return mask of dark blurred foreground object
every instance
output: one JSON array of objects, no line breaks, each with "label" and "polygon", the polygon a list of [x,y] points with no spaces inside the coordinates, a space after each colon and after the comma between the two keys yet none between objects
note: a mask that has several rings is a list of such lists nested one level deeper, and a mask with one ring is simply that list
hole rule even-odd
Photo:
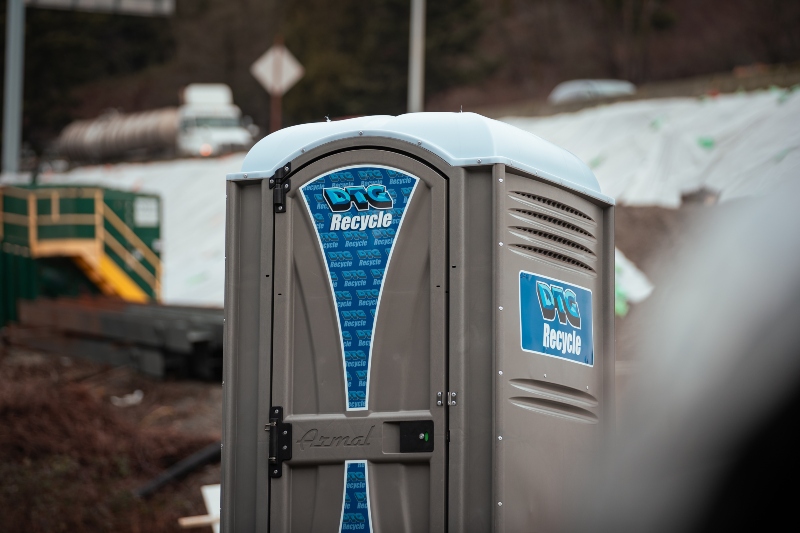
[{"label": "dark blurred foreground object", "polygon": [[221,455],[221,442],[217,441],[175,464],[144,485],[134,491],[134,493],[137,497],[144,498],[148,497],[161,487],[174,480],[178,479],[207,464],[219,462]]},{"label": "dark blurred foreground object", "polygon": [[715,223],[704,239],[690,250],[673,282],[656,293],[658,314],[652,317],[642,351],[644,369],[636,388],[620,400],[619,431],[595,477],[587,486],[584,511],[575,530],[591,532],[770,531],[793,522],[798,491],[791,488],[800,473],[797,409],[800,404],[800,312],[796,306],[800,295],[800,212],[795,204],[800,192],[800,181],[767,199],[744,202]]},{"label": "dark blurred foreground object", "polygon": [[94,298],[78,298],[42,299],[19,302],[19,324],[8,326],[2,331],[5,342],[33,350],[73,357],[81,357],[115,366],[129,365],[148,375],[156,377],[198,378],[212,380],[221,379],[223,319],[223,310],[214,308],[167,306],[155,304],[135,304],[116,299],[98,297]]}]

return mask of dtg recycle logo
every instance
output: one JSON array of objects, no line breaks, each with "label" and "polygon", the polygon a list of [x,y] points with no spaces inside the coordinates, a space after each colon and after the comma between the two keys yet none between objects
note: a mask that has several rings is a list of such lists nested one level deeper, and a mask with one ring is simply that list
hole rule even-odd
[{"label": "dtg recycle logo", "polygon": [[592,322],[592,291],[579,286],[527,272],[520,271],[520,304],[521,346],[523,350],[561,358],[592,366],[594,361]]},{"label": "dtg recycle logo", "polygon": [[367,210],[371,207],[378,209],[391,209],[393,206],[393,201],[383,185],[374,184],[366,187],[360,186],[353,186],[344,188],[332,187],[323,189],[323,196],[331,211],[336,212],[348,211],[353,204],[359,212]]},{"label": "dtg recycle logo", "polygon": [[331,297],[336,308],[341,341],[347,410],[363,410],[368,408],[372,342],[385,276],[406,209],[419,179],[397,169],[370,165],[344,168],[316,177],[300,188],[315,228],[330,281]]},{"label": "dtg recycle logo", "polygon": [[[383,185],[374,184],[366,186],[350,186],[345,188],[331,187],[323,189],[322,196],[333,214],[330,218],[329,231],[341,230],[350,231],[391,227],[393,220],[393,215],[391,211],[394,207],[394,200]],[[350,212],[352,207],[356,208],[357,213],[368,212],[364,214],[347,215],[342,213]],[[377,212],[368,213],[372,210],[377,210]]]},{"label": "dtg recycle logo", "polygon": [[564,288],[553,284],[551,285],[542,281],[537,281],[536,284],[538,299],[544,320],[549,321],[553,321],[558,315],[558,320],[560,324],[570,324],[579,330],[581,326],[580,309],[577,300],[576,294],[573,290]]}]

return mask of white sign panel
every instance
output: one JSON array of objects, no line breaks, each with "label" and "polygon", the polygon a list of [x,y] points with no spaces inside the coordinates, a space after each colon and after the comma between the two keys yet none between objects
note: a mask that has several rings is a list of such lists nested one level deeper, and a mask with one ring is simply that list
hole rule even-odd
[{"label": "white sign panel", "polygon": [[269,93],[274,96],[281,96],[303,77],[304,73],[303,67],[284,45],[274,45],[270,49],[251,65],[250,72]]},{"label": "white sign panel", "polygon": [[134,200],[134,225],[138,227],[157,227],[159,223],[159,203],[156,198],[146,197],[139,197]]}]

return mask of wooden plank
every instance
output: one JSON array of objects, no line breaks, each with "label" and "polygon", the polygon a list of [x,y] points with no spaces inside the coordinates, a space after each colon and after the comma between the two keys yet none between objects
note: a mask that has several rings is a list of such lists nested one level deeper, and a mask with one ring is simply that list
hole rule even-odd
[{"label": "wooden plank", "polygon": [[37,244],[38,236],[36,215],[37,211],[36,198],[33,194],[29,194],[27,198],[28,202],[28,221],[29,243],[29,247],[31,251],[31,255],[35,257],[37,250]]},{"label": "wooden plank", "polygon": [[125,224],[109,207],[104,210],[104,216],[131,244],[142,253],[145,258],[155,269],[158,275],[161,270],[161,265],[159,257],[134,233],[132,229]]},{"label": "wooden plank", "polygon": [[27,199],[30,192],[29,190],[15,187],[3,187],[6,195],[23,199]]},{"label": "wooden plank", "polygon": [[59,195],[57,190],[53,190],[50,195],[51,209],[51,217],[54,221],[58,221],[60,217],[60,204]]},{"label": "wooden plank", "polygon": [[140,286],[112,259],[107,255],[104,254],[100,260],[100,271],[105,282],[112,286],[117,294],[125,300],[133,302],[145,303],[151,299]]},{"label": "wooden plank", "polygon": [[105,234],[105,243],[131,267],[155,292],[156,281],[156,277],[147,270],[141,264],[122,244],[109,234]]},{"label": "wooden plank", "polygon": [[97,249],[98,265],[99,263],[99,258],[105,254],[104,243],[105,232],[104,225],[104,208],[105,204],[103,198],[103,194],[102,190],[96,189],[94,192],[94,205],[95,227],[95,240]]},{"label": "wooden plank", "polygon": [[84,256],[96,265],[99,265],[99,258],[96,257],[96,248],[94,239],[79,239],[50,239],[39,241],[37,247],[35,254],[31,253],[35,257],[69,257]]},{"label": "wooden plank", "polygon": [[36,189],[30,191],[38,197],[49,197],[54,192],[60,196],[66,198],[90,198],[95,197],[98,191],[99,191],[102,196],[102,190],[95,187],[61,187]]},{"label": "wooden plank", "polygon": [[96,221],[94,214],[60,214],[59,216],[51,215],[43,215],[38,217],[38,221],[39,225],[95,225]]},{"label": "wooden plank", "polygon": [[178,521],[181,528],[185,529],[209,526],[219,523],[221,517],[210,515],[201,515],[199,516],[181,517]]},{"label": "wooden plank", "polygon": [[4,213],[3,216],[5,218],[5,222],[10,224],[22,226],[28,226],[29,220],[28,215],[23,215],[12,213]]}]

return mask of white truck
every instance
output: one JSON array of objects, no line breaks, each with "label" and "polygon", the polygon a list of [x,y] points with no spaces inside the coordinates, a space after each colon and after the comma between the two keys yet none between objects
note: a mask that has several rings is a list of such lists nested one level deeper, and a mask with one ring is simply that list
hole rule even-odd
[{"label": "white truck", "polygon": [[253,144],[256,127],[243,121],[239,107],[233,104],[231,89],[225,84],[190,84],[181,91],[181,106],[128,114],[113,111],[106,113],[95,119],[76,121],[66,127],[56,143],[59,154],[73,161],[98,161],[102,160],[173,156],[187,157],[209,157],[237,151],[247,151]]}]

